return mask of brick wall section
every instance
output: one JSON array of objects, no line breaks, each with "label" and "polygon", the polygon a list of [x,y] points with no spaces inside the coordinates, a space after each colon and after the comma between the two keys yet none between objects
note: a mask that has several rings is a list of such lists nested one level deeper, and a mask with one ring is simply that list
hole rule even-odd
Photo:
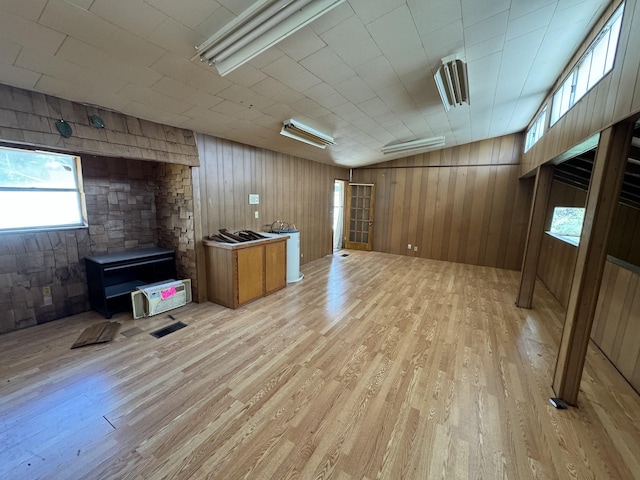
[{"label": "brick wall section", "polygon": [[[85,153],[115,157],[149,160],[194,166],[198,166],[199,162],[195,138],[192,131],[164,125],[91,106],[76,103],[55,97],[0,84],[0,139],[4,141],[32,146],[47,147],[74,153]],[[56,129],[55,122],[62,118],[73,128],[73,135],[69,138],[62,137]],[[98,115],[104,122],[105,128],[96,128],[91,125],[90,120],[91,115]]]},{"label": "brick wall section", "polygon": [[176,254],[176,266],[178,278],[191,278],[193,298],[198,298],[198,288],[196,270],[196,259],[194,229],[194,205],[192,184],[190,168],[184,166],[168,164],[156,164],[154,167],[155,171],[156,191],[155,195],[158,226],[158,246],[175,250]]}]

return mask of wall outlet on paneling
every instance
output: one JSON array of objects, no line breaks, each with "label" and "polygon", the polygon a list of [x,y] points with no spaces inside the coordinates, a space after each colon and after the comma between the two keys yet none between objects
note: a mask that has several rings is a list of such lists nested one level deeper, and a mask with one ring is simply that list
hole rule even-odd
[{"label": "wall outlet on paneling", "polygon": [[418,252],[418,247],[416,246],[414,246],[414,252]]},{"label": "wall outlet on paneling", "polygon": [[410,250],[411,250],[412,246],[413,245],[409,244],[408,245],[407,249]]}]

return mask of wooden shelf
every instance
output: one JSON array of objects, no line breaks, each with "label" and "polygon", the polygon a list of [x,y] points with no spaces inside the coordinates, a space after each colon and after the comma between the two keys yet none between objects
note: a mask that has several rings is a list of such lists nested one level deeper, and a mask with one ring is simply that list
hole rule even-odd
[{"label": "wooden shelf", "polygon": [[124,295],[128,295],[133,291],[139,286],[146,285],[146,282],[135,280],[136,281],[127,282],[110,286],[109,287],[105,287],[104,292],[105,298],[109,299]]},{"label": "wooden shelf", "polygon": [[114,312],[129,310],[131,309],[130,293],[139,286],[175,278],[175,252],[169,249],[154,247],[148,248],[90,256],[85,258],[89,299],[92,308],[104,314],[106,318],[111,318]]}]

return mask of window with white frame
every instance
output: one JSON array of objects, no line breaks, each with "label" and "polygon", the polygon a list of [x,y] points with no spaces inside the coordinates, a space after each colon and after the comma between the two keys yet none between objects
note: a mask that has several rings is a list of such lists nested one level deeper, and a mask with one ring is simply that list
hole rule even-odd
[{"label": "window with white frame", "polygon": [[86,226],[84,198],[82,190],[80,159],[76,156],[46,152],[4,147],[0,147],[0,203],[4,206],[0,219],[0,232],[60,228],[74,228]]},{"label": "window with white frame", "polygon": [[624,1],[616,10],[609,20],[588,48],[580,60],[566,78],[560,87],[553,96],[550,120],[551,126],[560,118],[601,79],[613,68],[614,61],[617,48],[624,7]]},{"label": "window with white frame", "polygon": [[536,119],[526,134],[525,146],[524,151],[528,151],[543,135],[546,121],[547,107],[545,106]]}]

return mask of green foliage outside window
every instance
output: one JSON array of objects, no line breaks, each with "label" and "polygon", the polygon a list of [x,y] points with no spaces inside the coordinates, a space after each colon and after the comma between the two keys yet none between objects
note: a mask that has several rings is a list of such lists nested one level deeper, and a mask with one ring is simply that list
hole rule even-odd
[{"label": "green foliage outside window", "polygon": [[556,207],[555,206],[551,225],[550,232],[559,235],[579,237],[581,234],[584,217],[585,208],[581,207]]}]

